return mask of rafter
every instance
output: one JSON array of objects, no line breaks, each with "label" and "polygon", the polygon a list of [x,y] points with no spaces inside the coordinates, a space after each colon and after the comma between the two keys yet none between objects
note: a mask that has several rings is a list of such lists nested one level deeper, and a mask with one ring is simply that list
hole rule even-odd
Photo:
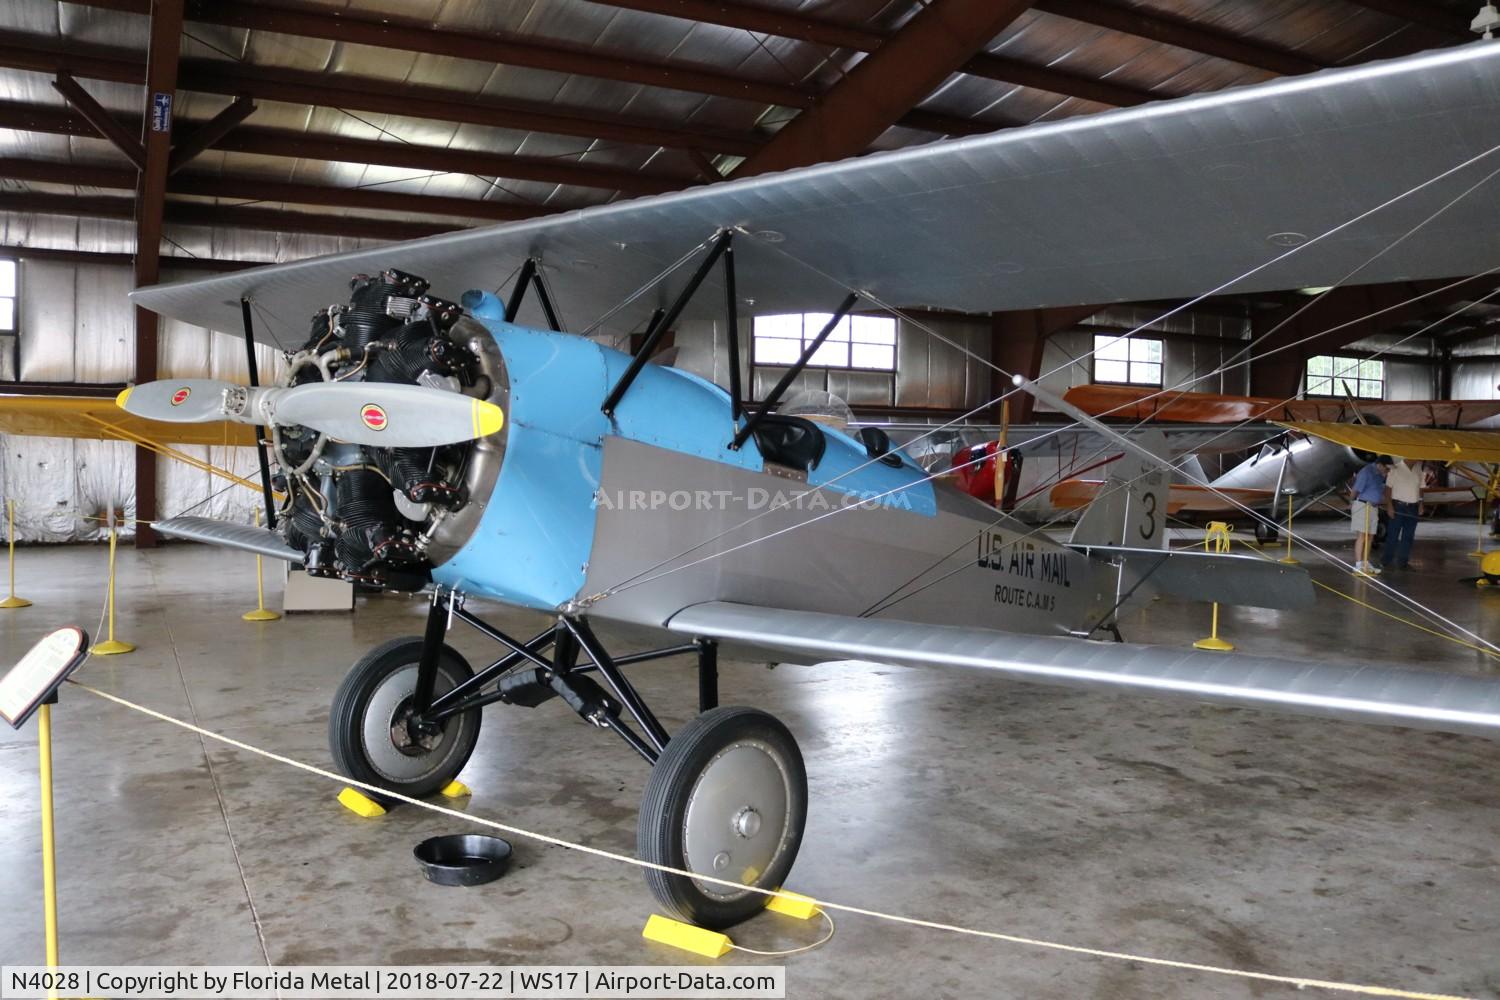
[{"label": "rafter", "polygon": [[[251,207],[230,207],[194,202],[167,202],[164,209],[164,221],[172,225],[316,234],[386,241],[400,241],[421,238],[465,228],[459,224],[397,221],[357,217],[346,214],[283,211]],[[29,213],[87,218],[132,219],[135,213],[135,200],[129,197],[60,195],[35,193],[0,192],[0,212]]]},{"label": "rafter", "polygon": [[[1054,15],[1282,74],[1306,73],[1320,67],[1320,63],[1294,52],[1250,40],[1185,20],[1099,0],[1039,0],[1034,8]],[[872,53],[893,34],[889,31],[798,12],[794,13],[731,0],[591,0],[600,4],[805,41],[831,47]],[[1046,67],[982,54],[960,67],[961,72],[1115,106],[1126,106],[1163,96]]]},{"label": "rafter", "polygon": [[[436,28],[428,22],[394,16],[369,17],[345,11],[334,14],[322,8],[281,3],[237,3],[224,0],[190,1],[186,18],[194,22],[472,60],[493,65],[508,65],[789,107],[807,107],[814,94],[801,88],[744,77],[689,63],[622,56],[531,39],[471,30]],[[75,0],[83,5],[141,13],[146,0]]]},{"label": "rafter", "polygon": [[[452,89],[406,85],[393,81],[338,74],[252,66],[218,60],[187,59],[182,61],[179,84],[183,90],[233,97],[245,95],[255,99],[386,114],[642,145],[649,148],[699,149],[745,156],[764,142],[755,135],[708,129],[690,129],[669,123],[623,115],[598,115],[582,110],[491,99]],[[0,67],[55,74],[63,71],[79,78],[138,84],[142,78],[140,54],[129,49],[72,43],[61,47],[52,37],[0,30]]]},{"label": "rafter", "polygon": [[[526,157],[427,145],[352,139],[304,133],[292,130],[243,126],[216,140],[210,148],[269,156],[389,166],[442,173],[459,173],[619,191],[629,194],[652,194],[678,189],[696,182],[692,177],[587,165],[554,158]],[[80,116],[57,107],[0,101],[0,128],[45,133],[94,137],[94,131]],[[185,129],[201,124],[187,121],[181,123]]]},{"label": "rafter", "polygon": [[1199,53],[1284,75],[1296,75],[1322,68],[1325,64],[1299,53],[1246,39],[1242,36],[1218,30],[1180,18],[1099,0],[1038,0],[1036,8],[1047,13]]},{"label": "rafter", "polygon": [[746,176],[834,160],[862,153],[883,132],[896,123],[1002,29],[1029,8],[1029,0],[932,0],[905,25],[899,34],[862,61],[819,99],[818,103],[785,126],[769,144],[742,164],[734,176]]},{"label": "rafter", "polygon": [[[167,182],[170,194],[240,199],[261,203],[282,203],[429,214],[475,220],[510,221],[548,214],[548,210],[518,204],[467,198],[412,194],[369,188],[343,188],[316,184],[285,182],[247,176],[187,173],[174,176]],[[135,188],[134,169],[64,163],[15,157],[0,157],[0,178],[95,187],[110,190],[127,190]]]},{"label": "rafter", "polygon": [[185,132],[180,140],[174,143],[169,160],[168,173],[174,173],[242,123],[258,108],[250,98],[241,95],[211,119]]},{"label": "rafter", "polygon": [[[1469,30],[1469,16],[1452,12],[1418,0],[1349,0],[1352,4],[1372,10],[1446,36],[1455,41],[1472,41],[1475,37]],[[1477,2],[1472,9],[1478,10]]]}]

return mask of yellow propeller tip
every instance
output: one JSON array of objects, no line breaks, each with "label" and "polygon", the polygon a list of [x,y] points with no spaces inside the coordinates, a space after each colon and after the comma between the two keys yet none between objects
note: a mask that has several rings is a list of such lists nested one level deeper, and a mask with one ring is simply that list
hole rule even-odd
[{"label": "yellow propeller tip", "polygon": [[500,407],[492,403],[475,399],[473,403],[472,411],[474,438],[481,438],[497,432],[504,426],[504,413]]},{"label": "yellow propeller tip", "polygon": [[128,399],[133,391],[134,387],[127,387],[118,394],[115,400],[117,407],[124,409]]}]

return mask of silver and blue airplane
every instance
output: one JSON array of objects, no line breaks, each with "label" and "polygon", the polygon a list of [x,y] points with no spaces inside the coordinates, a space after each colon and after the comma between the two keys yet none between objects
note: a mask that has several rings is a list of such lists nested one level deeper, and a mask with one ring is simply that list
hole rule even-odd
[{"label": "silver and blue airplane", "polygon": [[[273,387],[175,379],[137,386],[120,397],[126,411],[159,420],[233,420],[260,426],[270,528],[178,517],[155,525],[162,534],[246,548],[369,587],[431,594],[426,633],[381,644],[355,663],[336,694],[329,725],[333,759],[350,776],[412,797],[436,793],[474,753],[484,707],[560,702],[649,761],[637,839],[651,889],[668,910],[707,927],[727,927],[762,908],[765,896],[693,876],[778,889],[797,854],[809,805],[804,764],[792,732],[764,710],[718,705],[718,656],[800,663],[856,659],[1489,735],[1500,726],[1500,681],[1391,666],[1354,667],[1120,642],[1121,614],[1156,594],[1287,609],[1312,602],[1311,582],[1301,567],[1166,548],[1166,470],[1150,432],[1121,440],[1125,453],[1067,538],[1055,538],[933,478],[875,428],[858,431],[776,411],[819,339],[759,405],[743,405],[738,325],[748,297],[765,313],[916,305],[971,312],[1285,288],[1476,273],[1500,259],[1500,199],[1485,187],[1459,212],[1422,221],[1485,173],[1500,142],[1500,46],[1477,45],[571,212],[556,216],[136,291],[134,303],[171,318],[272,343],[257,315],[315,317]],[[675,654],[697,657],[699,716],[670,734],[628,678],[630,664]],[[722,323],[732,346],[729,387],[651,360],[664,332],[683,320]],[[475,598],[547,613],[554,623],[536,636],[511,637],[474,613]],[[498,642],[502,655],[477,671],[443,640],[449,620],[461,620]],[[647,653],[612,654],[595,629],[655,639]],[[597,319],[581,336],[558,331],[557,305]],[[630,355],[594,338],[645,328],[642,346]],[[509,270],[520,274],[506,302],[487,291]]]}]

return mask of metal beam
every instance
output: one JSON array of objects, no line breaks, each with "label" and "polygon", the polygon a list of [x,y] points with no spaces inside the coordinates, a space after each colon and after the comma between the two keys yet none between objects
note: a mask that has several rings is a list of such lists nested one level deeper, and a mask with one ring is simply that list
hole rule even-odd
[{"label": "metal beam", "polygon": [[145,151],[141,143],[128,132],[79,84],[67,73],[59,71],[51,85],[91,127],[96,134],[112,143],[118,151],[133,163],[138,170],[145,167]]},{"label": "metal beam", "polygon": [[[1079,99],[1111,107],[1128,107],[1179,95],[1170,93],[1157,93],[1115,82],[1102,80],[1055,68],[1020,61],[1012,58],[980,53],[968,59],[954,69],[970,74],[1014,85]],[[991,36],[986,36],[982,43],[987,43]]]},{"label": "metal beam", "polygon": [[[1473,41],[1476,37],[1469,29],[1470,17],[1441,9],[1432,4],[1411,0],[1348,0],[1357,5],[1412,24],[1457,41]],[[1478,9],[1476,4],[1469,9]]]},{"label": "metal beam", "polygon": [[[1281,74],[1300,74],[1320,68],[1321,64],[1298,53],[1255,42],[1181,19],[1096,0],[1037,0],[1036,10]],[[816,16],[773,9],[729,0],[593,0],[601,4],[799,40],[836,48],[872,53],[891,37],[893,32]],[[1163,96],[1046,67],[980,54],[960,68],[962,72],[1106,104],[1124,106]]]},{"label": "metal beam", "polygon": [[[346,214],[297,212],[245,207],[226,207],[203,203],[167,202],[164,207],[164,221],[175,225],[331,235],[394,242],[420,238],[465,228],[461,225],[358,218]],[[135,219],[134,199],[103,196],[77,196],[19,192],[0,192],[0,211],[91,218]]]},{"label": "metal beam", "polygon": [[[136,226],[134,284],[137,288],[155,284],[160,280],[160,249],[164,220],[166,182],[170,155],[183,22],[183,0],[152,0],[140,145],[145,155],[140,167],[134,210]],[[154,453],[137,445],[135,452],[136,521],[136,548],[151,548],[156,544],[156,535],[150,524],[156,517],[156,462]],[[159,316],[145,307],[135,306],[134,381],[138,385],[157,379]]]},{"label": "metal beam", "polygon": [[174,144],[169,157],[168,171],[169,175],[177,171],[192,159],[203,152],[247,119],[258,108],[249,97],[240,96],[208,121],[184,133],[184,137]]},{"label": "metal beam", "polygon": [[1314,71],[1327,65],[1303,54],[1248,40],[1242,36],[1218,30],[1181,18],[1100,0],[1038,0],[1035,8],[1043,12],[1183,49],[1258,68],[1281,75],[1296,75]]},{"label": "metal beam", "polygon": [[[181,89],[232,97],[246,95],[256,99],[407,116],[657,147],[706,150],[741,155],[752,153],[764,141],[751,134],[708,129],[690,129],[665,121],[621,115],[598,115],[584,109],[560,109],[552,105],[491,99],[452,89],[409,85],[382,79],[272,67],[259,67],[219,60],[185,60],[178,76]],[[128,49],[75,43],[59,46],[55,37],[0,30],[0,67],[47,73],[67,72],[79,78],[139,84],[143,76],[139,53]]]},{"label": "metal beam", "polygon": [[[510,203],[465,198],[412,194],[366,188],[340,188],[331,186],[266,180],[254,177],[189,173],[169,178],[168,193],[237,199],[260,203],[273,202],[382,211],[396,211],[495,221],[512,221],[551,213],[546,210]],[[0,156],[0,178],[124,190],[135,188],[135,171],[128,168],[74,164]],[[227,206],[231,211],[241,206]]]},{"label": "metal beam", "polygon": [[[695,183],[695,178],[574,163],[566,161],[415,144],[352,139],[303,133],[292,130],[243,126],[216,140],[211,149],[302,159],[373,164],[428,171],[525,180],[637,194],[662,193]],[[52,106],[0,101],[0,128],[94,138],[95,132],[79,115]],[[179,122],[184,129],[201,123]]]},{"label": "metal beam", "polygon": [[[13,244],[0,244],[0,255],[23,260],[51,261],[102,265],[133,266],[135,255],[126,253],[31,247]],[[252,261],[164,255],[159,259],[163,268],[225,272],[263,266],[274,262],[268,261]]]},{"label": "metal beam", "polygon": [[[1253,348],[1250,366],[1250,394],[1286,398],[1298,393],[1306,360],[1315,355],[1338,351],[1348,344],[1444,310],[1446,304],[1474,297],[1482,286],[1460,284],[1441,295],[1415,298],[1452,284],[1451,279],[1336,288],[1315,301],[1292,301],[1282,308],[1257,312],[1251,321],[1255,337],[1266,337]],[[1494,278],[1469,279],[1494,286]]]},{"label": "metal beam", "polygon": [[1002,29],[1029,8],[1030,0],[933,0],[909,20],[900,32],[861,62],[819,99],[818,103],[785,126],[768,145],[742,163],[733,176],[747,176],[835,160],[859,154],[977,52]]},{"label": "metal beam", "polygon": [[[1010,415],[1013,423],[1027,423],[1032,420],[1035,400],[1030,393],[1016,392],[1009,376],[1020,374],[1032,381],[1039,377],[1047,340],[1054,334],[1072,328],[1104,307],[1095,305],[1027,310],[994,313],[991,317],[991,361],[1005,371],[991,370],[990,397],[997,399],[1010,393]],[[1000,411],[997,405],[991,420],[999,421]]]},{"label": "metal beam", "polygon": [[[278,4],[222,2],[218,0],[191,0],[187,19],[195,22],[471,60],[491,65],[508,65],[789,107],[809,107],[814,96],[804,89],[735,75],[694,64],[617,55],[484,31],[436,28],[428,21],[393,16],[369,17],[343,11],[332,13],[316,8]],[[77,0],[84,5],[139,11],[141,4],[104,0]]]}]

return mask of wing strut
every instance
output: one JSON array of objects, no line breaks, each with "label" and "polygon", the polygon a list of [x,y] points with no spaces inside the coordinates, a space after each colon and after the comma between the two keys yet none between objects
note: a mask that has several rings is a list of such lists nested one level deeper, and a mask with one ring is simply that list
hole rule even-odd
[{"label": "wing strut", "polygon": [[[276,512],[265,440],[265,427],[255,425],[256,446],[266,517],[266,528],[274,531],[277,526]],[[251,305],[249,297],[240,298],[244,339],[247,355],[248,383],[252,388],[259,385]]]},{"label": "wing strut", "polygon": [[523,264],[505,308],[504,318],[507,323],[514,323],[529,286],[535,285],[537,296],[550,328],[554,332],[563,332],[545,282],[540,272],[537,258],[529,256]]},{"label": "wing strut", "polygon": [[649,361],[663,335],[676,321],[715,264],[729,247],[734,230],[721,230],[714,239],[709,253],[700,264],[669,309],[655,320],[648,329],[641,345],[627,368],[603,402],[601,409],[606,416],[613,417],[615,410],[641,371]]},{"label": "wing strut", "polygon": [[736,434],[729,446],[730,450],[738,450],[751,435],[756,427],[777,404],[782,396],[800,374],[834,329],[853,307],[860,297],[858,292],[850,292],[815,338],[806,346],[798,360],[786,372],[767,396],[756,413]]}]

